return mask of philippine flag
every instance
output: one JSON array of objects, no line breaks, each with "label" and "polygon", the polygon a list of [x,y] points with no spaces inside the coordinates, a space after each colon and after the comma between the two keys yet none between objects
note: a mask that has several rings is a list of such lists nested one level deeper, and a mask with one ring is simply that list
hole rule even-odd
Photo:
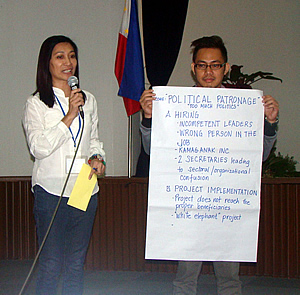
[{"label": "philippine flag", "polygon": [[140,105],[139,100],[141,95],[144,90],[144,70],[141,43],[136,0],[126,0],[121,26],[119,34],[115,65],[115,74],[118,81],[119,87],[118,95],[123,97],[124,104],[126,109],[127,115],[130,116],[140,110]]}]

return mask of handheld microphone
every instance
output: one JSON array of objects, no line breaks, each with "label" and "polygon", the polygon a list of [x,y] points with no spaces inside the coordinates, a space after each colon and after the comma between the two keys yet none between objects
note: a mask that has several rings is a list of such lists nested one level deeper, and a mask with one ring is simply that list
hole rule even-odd
[{"label": "handheld microphone", "polygon": [[[68,84],[71,88],[73,90],[78,88],[78,78],[76,76],[72,76],[68,78]],[[84,118],[84,114],[82,106],[80,104],[79,109],[79,111],[82,118],[82,119]],[[79,92],[82,93],[83,97],[84,102],[86,100],[86,96],[84,92],[82,91]]]}]

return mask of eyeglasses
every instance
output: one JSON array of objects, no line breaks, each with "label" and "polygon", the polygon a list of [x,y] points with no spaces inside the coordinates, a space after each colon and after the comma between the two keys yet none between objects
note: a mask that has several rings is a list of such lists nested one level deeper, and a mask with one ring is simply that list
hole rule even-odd
[{"label": "eyeglasses", "polygon": [[210,69],[214,71],[217,70],[221,69],[226,63],[221,64],[219,63],[210,64],[202,63],[196,63],[194,67],[199,70],[205,70],[209,67]]}]

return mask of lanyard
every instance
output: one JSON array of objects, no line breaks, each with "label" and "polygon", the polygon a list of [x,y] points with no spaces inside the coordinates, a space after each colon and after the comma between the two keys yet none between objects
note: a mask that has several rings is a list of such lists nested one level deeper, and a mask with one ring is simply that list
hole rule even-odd
[{"label": "lanyard", "polygon": [[[79,120],[79,128],[76,136],[75,139],[72,131],[70,126],[69,129],[69,130],[71,134],[73,142],[74,142],[74,146],[76,149],[76,141],[80,132],[81,126],[81,120],[80,116],[78,116]],[[56,95],[55,96],[55,97],[57,101],[58,102],[64,116],[66,115],[64,110],[61,104],[61,103]]]}]

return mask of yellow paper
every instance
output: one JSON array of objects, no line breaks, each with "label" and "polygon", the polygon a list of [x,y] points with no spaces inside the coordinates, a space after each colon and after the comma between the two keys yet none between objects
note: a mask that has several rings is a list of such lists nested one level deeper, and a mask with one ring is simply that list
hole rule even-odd
[{"label": "yellow paper", "polygon": [[80,172],[75,183],[74,187],[70,196],[67,204],[74,207],[84,211],[86,211],[86,209],[90,200],[93,190],[97,181],[97,177],[94,173],[90,181],[88,178],[91,171],[91,167],[87,164],[83,164]]}]

